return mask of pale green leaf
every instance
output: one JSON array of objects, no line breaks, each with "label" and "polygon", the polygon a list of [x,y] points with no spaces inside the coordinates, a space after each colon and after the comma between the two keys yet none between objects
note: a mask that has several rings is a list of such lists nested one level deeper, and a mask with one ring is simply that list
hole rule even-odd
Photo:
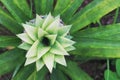
[{"label": "pale green leaf", "polygon": [[20,48],[25,50],[29,50],[32,45],[28,44],[24,42],[18,46]]},{"label": "pale green leaf", "polygon": [[43,68],[44,64],[45,63],[41,60],[43,59],[40,59],[36,61],[36,67],[37,71],[38,71]]},{"label": "pale green leaf", "polygon": [[37,49],[39,44],[39,40],[36,40],[32,45],[31,47],[28,51],[26,55],[27,58],[33,57],[37,56]]},{"label": "pale green leaf", "polygon": [[46,35],[47,38],[51,41],[51,45],[53,45],[54,44],[56,40],[57,34],[53,35]]},{"label": "pale green leaf", "polygon": [[75,42],[69,39],[62,37],[59,37],[58,36],[57,41],[65,48],[69,46],[73,46],[71,45],[75,44]]},{"label": "pale green leaf", "polygon": [[39,59],[50,50],[51,47],[46,47],[41,44],[38,45],[38,46],[37,59]]},{"label": "pale green leaf", "polygon": [[56,34],[58,31],[59,26],[60,18],[55,19],[47,28],[46,26],[46,31],[51,34]]},{"label": "pale green leaf", "polygon": [[71,51],[77,49],[73,46],[68,46],[70,47],[66,47],[65,50],[67,51]]},{"label": "pale green leaf", "polygon": [[29,34],[23,33],[16,35],[25,42],[29,44],[33,44],[33,40],[27,35]]},{"label": "pale green leaf", "polygon": [[37,28],[29,25],[23,24],[23,26],[25,30],[31,39],[35,41],[36,39],[37,41]]},{"label": "pale green leaf", "polygon": [[70,28],[71,30],[71,25],[67,25],[67,26],[60,27],[58,30],[58,35],[62,36],[66,36],[69,32]]},{"label": "pale green leaf", "polygon": [[37,57],[29,57],[31,58],[27,58],[24,65],[26,66],[37,61]]},{"label": "pale green leaf", "polygon": [[51,73],[52,73],[54,62],[54,54],[50,53],[48,53],[44,55],[43,58],[44,63],[47,67],[50,72]]},{"label": "pale green leaf", "polygon": [[45,34],[49,34],[47,32],[40,28],[38,28],[38,37],[41,41],[41,39]]},{"label": "pale green leaf", "polygon": [[55,60],[56,62],[65,66],[67,66],[65,59],[66,58],[62,55],[55,55]]},{"label": "pale green leaf", "polygon": [[49,15],[48,15],[43,23],[42,28],[45,29],[50,25],[48,24],[51,24],[54,20],[54,18],[51,14],[50,12]]},{"label": "pale green leaf", "polygon": [[42,16],[36,15],[36,19],[35,24],[37,27],[42,27],[42,25],[44,21],[45,20],[40,17]]},{"label": "pale green leaf", "polygon": [[54,45],[51,49],[50,52],[54,54],[61,55],[69,55],[66,51],[61,45],[60,43],[56,41]]}]

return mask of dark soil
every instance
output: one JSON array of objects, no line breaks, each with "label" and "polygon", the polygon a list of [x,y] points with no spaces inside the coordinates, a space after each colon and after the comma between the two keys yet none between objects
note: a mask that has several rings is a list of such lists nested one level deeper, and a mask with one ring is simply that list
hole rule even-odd
[{"label": "dark soil", "polygon": [[93,80],[105,80],[103,79],[104,77],[104,70],[105,70],[107,66],[106,65],[106,61],[104,60],[92,60],[90,61],[89,61],[80,65],[81,68],[86,72],[93,78],[95,79]]}]

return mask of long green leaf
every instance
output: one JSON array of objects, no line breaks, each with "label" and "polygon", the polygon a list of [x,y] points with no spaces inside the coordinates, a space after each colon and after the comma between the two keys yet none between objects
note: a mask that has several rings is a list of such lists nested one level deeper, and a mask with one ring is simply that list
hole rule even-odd
[{"label": "long green leaf", "polygon": [[[27,0],[14,0],[15,4],[28,16],[30,17],[28,18],[32,18],[32,11],[29,6],[27,2]],[[23,5],[24,5],[24,6],[23,7]]]},{"label": "long green leaf", "polygon": [[43,15],[48,13],[51,12],[52,12],[53,8],[53,1],[55,0],[34,0],[35,5],[36,13],[39,14]]},{"label": "long green leaf", "polygon": [[67,63],[67,67],[59,66],[60,69],[66,73],[64,74],[66,74],[73,80],[93,80],[89,75],[79,68],[77,64],[75,62],[69,61]]},{"label": "long green leaf", "polygon": [[63,72],[58,69],[54,69],[50,77],[51,80],[68,80],[68,79],[64,74]]},{"label": "long green leaf", "polygon": [[71,0],[57,0],[56,6],[55,6],[53,14],[55,15],[53,16],[55,16],[59,15],[63,10],[64,12],[64,10],[71,2]]},{"label": "long green leaf", "polygon": [[25,58],[24,55],[25,57],[24,53],[25,54],[23,50],[17,49],[13,49],[15,50],[8,51],[0,55],[0,75],[2,75],[9,72],[14,70],[16,67],[24,62]]},{"label": "long green leaf", "polygon": [[7,47],[11,46],[14,47],[18,46],[21,42],[21,40],[16,37],[12,36],[0,36],[0,47]]},{"label": "long green leaf", "polygon": [[27,80],[36,80],[36,71],[34,71],[28,78]]},{"label": "long green leaf", "polygon": [[71,0],[71,1],[67,7],[61,12],[61,17],[64,22],[67,23],[68,20],[70,19],[80,6],[84,0]]},{"label": "long green leaf", "polygon": [[46,67],[44,67],[39,71],[37,72],[36,70],[29,76],[27,80],[45,80],[46,74],[47,76],[48,71]]},{"label": "long green leaf", "polygon": [[31,64],[27,66],[26,66],[19,70],[19,71],[16,75],[12,80],[45,80],[45,77],[48,72],[49,71],[45,68],[47,67],[43,67],[38,73],[36,70],[34,62],[33,64]]},{"label": "long green leaf", "polygon": [[120,49],[112,49],[98,48],[81,48],[77,49],[73,51],[70,52],[71,55],[80,55],[78,56],[83,57],[96,58],[104,58],[102,59],[111,58],[120,58]]},{"label": "long green leaf", "polygon": [[24,11],[23,11],[17,6],[13,0],[1,0],[0,2],[2,2],[12,15],[17,21],[21,23],[22,22],[24,22],[30,19],[27,15],[25,15]]},{"label": "long green leaf", "polygon": [[74,17],[70,19],[69,23],[72,24],[73,24],[73,26],[71,30],[71,33],[73,33],[84,27],[89,24],[93,22],[96,22],[97,21],[102,17],[111,11],[120,6],[120,0],[113,0],[115,1],[111,0],[95,0],[89,4],[79,12],[78,13],[74,15]]},{"label": "long green leaf", "polygon": [[25,67],[23,65],[23,68],[19,70],[19,71],[12,80],[27,80],[30,75],[34,72],[35,68],[35,64],[31,64]]},{"label": "long green leaf", "polygon": [[120,38],[120,25],[119,23],[117,24],[111,25],[104,27],[99,27],[95,28],[87,29],[80,31],[76,32],[73,36],[74,36],[74,40],[78,43],[76,45],[75,43],[76,50],[72,51],[71,54],[78,55],[80,55],[82,57],[92,57],[97,58],[95,57],[104,58],[120,58],[120,46],[119,48],[120,42],[119,44]]},{"label": "long green leaf", "polygon": [[[76,38],[82,37],[93,38],[105,39],[110,40],[120,40],[120,35],[119,37],[120,33],[120,23],[116,24],[114,24],[106,26],[93,28],[89,28],[84,30],[79,31],[72,35]],[[79,35],[79,36],[78,37],[78,35]]]},{"label": "long green leaf", "polygon": [[18,24],[13,18],[0,8],[0,24],[1,24],[5,27],[12,32],[16,34],[21,33],[23,29],[23,27],[20,27],[22,26]]},{"label": "long green leaf", "polygon": [[37,80],[45,80],[45,78],[48,72],[47,68],[44,66],[41,70],[37,72],[36,79]]},{"label": "long green leaf", "polygon": [[[46,4],[47,2],[46,13],[48,13],[53,11],[54,0],[47,0]],[[46,0],[44,0],[44,1],[45,1]]]},{"label": "long green leaf", "polygon": [[102,39],[90,38],[84,37],[86,38],[82,37],[78,39],[78,38],[73,39],[78,43],[76,44],[75,45],[75,46],[77,49],[82,48],[97,48],[110,49],[120,49],[120,41],[116,40],[108,40]]},{"label": "long green leaf", "polygon": [[93,38],[81,37],[78,38],[79,37],[74,38],[76,42],[77,40],[77,44],[73,45],[76,47],[76,50],[70,52],[72,53],[70,54],[79,55],[83,57],[92,57],[97,58],[95,57],[102,58],[120,58],[120,47],[119,46],[120,44],[118,40],[114,40],[100,39]]}]

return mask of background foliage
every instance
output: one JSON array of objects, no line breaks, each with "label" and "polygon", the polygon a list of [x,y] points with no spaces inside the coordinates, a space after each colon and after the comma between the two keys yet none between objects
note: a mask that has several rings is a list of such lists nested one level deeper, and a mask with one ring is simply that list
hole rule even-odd
[{"label": "background foliage", "polygon": [[[120,57],[120,42],[119,44],[120,36],[119,38],[120,23],[116,23],[118,16],[119,9],[118,9],[120,5],[120,0],[94,0],[84,7],[80,7],[84,1],[85,0],[31,0],[27,2],[26,0],[0,0],[0,4],[5,5],[0,7],[0,24],[4,27],[9,30],[11,34],[6,36],[7,35],[0,35],[0,48],[3,48],[8,50],[0,54],[0,75],[2,75],[8,73],[12,71],[13,73],[12,79],[15,80],[45,80],[46,75],[48,79],[53,80],[59,80],[57,79],[66,80],[70,80],[68,79],[75,80],[94,80],[78,66],[77,62],[83,63],[86,61],[93,59],[96,60],[100,60],[102,59],[107,60],[107,69],[105,72],[105,80],[113,80],[117,79],[119,80],[120,73],[119,72],[119,59],[117,59],[115,64],[115,59]],[[43,15],[47,14],[50,12],[55,16],[59,14],[61,15],[61,19],[63,20],[64,24],[73,24],[72,28],[70,32],[73,37],[73,40],[77,42],[78,43],[74,45],[76,48],[76,50],[70,52],[71,56],[67,58],[67,61],[68,67],[65,67],[58,65],[51,75],[49,75],[47,69],[44,67],[41,71],[37,72],[35,70],[34,64],[24,67],[23,66],[25,59],[25,51],[18,49],[17,47],[21,42],[21,40],[16,37],[15,34],[21,33],[23,30],[21,24],[34,18],[36,14]],[[112,23],[108,25],[105,25],[101,24],[101,18],[109,13],[116,9],[117,9],[115,13],[114,19]],[[114,72],[110,71],[109,64],[109,60],[114,62],[112,65],[116,65],[116,72]],[[97,26],[95,27],[92,26]]]}]

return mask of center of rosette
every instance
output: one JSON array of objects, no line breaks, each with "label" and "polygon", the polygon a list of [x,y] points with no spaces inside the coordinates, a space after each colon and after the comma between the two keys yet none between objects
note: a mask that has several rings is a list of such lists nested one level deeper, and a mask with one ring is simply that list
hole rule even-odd
[{"label": "center of rosette", "polygon": [[50,40],[46,37],[45,36],[41,39],[43,40],[41,41],[44,46],[50,46]]}]

